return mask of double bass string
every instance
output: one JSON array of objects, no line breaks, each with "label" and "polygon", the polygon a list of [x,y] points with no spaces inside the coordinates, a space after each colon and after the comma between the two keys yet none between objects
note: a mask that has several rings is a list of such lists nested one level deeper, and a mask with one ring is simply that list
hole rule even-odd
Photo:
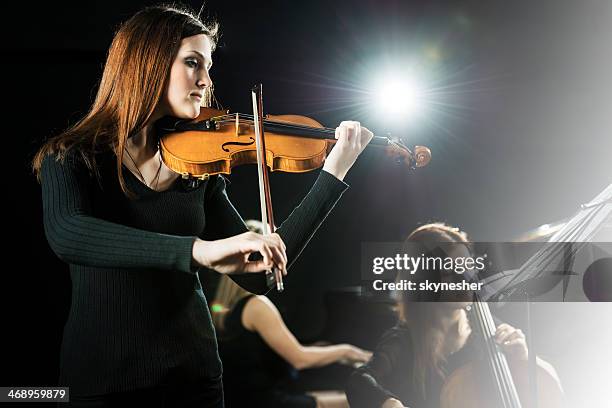
[{"label": "double bass string", "polygon": [[477,320],[481,334],[482,334],[487,352],[488,361],[491,363],[493,373],[497,386],[500,391],[502,399],[504,399],[504,390],[505,385],[503,380],[500,376],[501,365],[497,358],[493,346],[489,340],[490,333],[490,328],[487,327],[487,323],[479,301],[478,297],[475,297],[475,301],[473,305],[475,309],[476,320]]},{"label": "double bass string", "polygon": [[511,393],[510,388],[511,388],[510,381],[507,370],[504,370],[504,363],[502,357],[500,355],[496,345],[491,337],[494,332],[491,315],[487,314],[484,306],[480,302],[478,305],[478,309],[483,320],[483,324],[486,328],[487,332],[486,341],[489,354],[489,360],[492,364],[492,368],[500,391],[500,395],[504,406],[509,408],[512,406],[510,397]]},{"label": "double bass string", "polygon": [[475,294],[475,300],[473,304],[475,308],[475,313],[481,332],[483,335],[492,368],[504,407],[513,408],[520,408],[521,406],[507,363],[504,356],[500,352],[494,341],[491,337],[495,332],[495,325],[491,314],[487,304],[481,302],[478,296]]}]

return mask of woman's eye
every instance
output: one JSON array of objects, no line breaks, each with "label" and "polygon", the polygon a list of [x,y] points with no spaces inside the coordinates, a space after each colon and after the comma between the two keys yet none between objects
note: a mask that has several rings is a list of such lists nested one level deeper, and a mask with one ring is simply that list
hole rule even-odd
[{"label": "woman's eye", "polygon": [[192,68],[194,68],[198,66],[198,61],[196,60],[186,60],[186,65]]}]

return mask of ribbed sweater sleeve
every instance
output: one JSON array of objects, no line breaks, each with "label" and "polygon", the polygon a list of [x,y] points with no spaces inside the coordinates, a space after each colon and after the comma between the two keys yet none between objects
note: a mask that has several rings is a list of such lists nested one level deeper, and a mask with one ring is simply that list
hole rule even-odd
[{"label": "ribbed sweater sleeve", "polygon": [[42,161],[41,174],[44,230],[51,248],[58,257],[69,264],[109,268],[151,268],[180,271],[188,273],[193,272],[192,263],[192,248],[196,236],[175,236],[137,229],[114,223],[92,216],[91,197],[89,193],[90,178],[86,166],[73,155],[68,154],[63,163],[50,154]]},{"label": "ribbed sweater sleeve", "polygon": [[[287,248],[288,268],[293,264],[346,189],[348,185],[327,172],[322,170],[308,193],[301,202],[278,228],[276,232],[280,235]],[[247,228],[242,218],[229,200],[226,191],[226,185],[223,177],[217,177],[216,182],[212,188],[207,203],[206,214],[215,214],[214,219],[207,219],[207,225],[205,239],[219,239],[239,234],[245,232]],[[263,294],[268,291],[263,273],[257,274],[235,274],[229,275],[236,283],[252,293]]]}]

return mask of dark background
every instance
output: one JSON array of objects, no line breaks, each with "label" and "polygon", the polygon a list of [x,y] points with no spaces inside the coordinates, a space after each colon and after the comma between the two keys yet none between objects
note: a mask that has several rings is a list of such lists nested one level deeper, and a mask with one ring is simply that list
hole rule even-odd
[{"label": "dark background", "polygon": [[[380,135],[390,131],[409,145],[429,145],[434,155],[430,166],[412,172],[388,162],[379,152],[365,152],[345,180],[352,185],[289,274],[286,293],[272,298],[283,310],[290,328],[301,338],[315,338],[329,322],[322,301],[324,292],[358,284],[361,242],[401,240],[415,225],[439,220],[461,227],[478,241],[508,241],[543,223],[568,217],[612,182],[612,151],[610,103],[612,4],[604,0],[574,1],[332,1],[319,2],[252,2],[208,1],[205,10],[220,23],[222,33],[211,73],[219,102],[233,111],[250,113],[250,87],[260,81],[264,86],[265,112],[308,115],[333,128],[342,120],[357,120]],[[70,282],[66,266],[51,252],[43,233],[39,187],[29,169],[30,159],[46,137],[57,133],[80,118],[92,102],[108,48],[117,25],[149,2],[104,1],[73,4],[16,2],[5,7],[2,46],[5,96],[4,139],[11,141],[5,228],[7,243],[3,273],[4,310],[3,385],[46,385],[55,383],[62,327],[69,307]],[[538,305],[536,343],[558,369],[574,404],[593,406],[609,376],[593,378],[590,370],[609,370],[612,356],[605,348],[612,338],[608,305],[578,304],[570,305]],[[389,66],[401,70],[408,60],[425,74],[431,107],[421,118],[398,120],[380,115],[370,92]],[[271,174],[276,220],[283,220],[305,194],[317,175]],[[257,175],[251,165],[235,169],[227,192],[244,218],[258,218]]]}]

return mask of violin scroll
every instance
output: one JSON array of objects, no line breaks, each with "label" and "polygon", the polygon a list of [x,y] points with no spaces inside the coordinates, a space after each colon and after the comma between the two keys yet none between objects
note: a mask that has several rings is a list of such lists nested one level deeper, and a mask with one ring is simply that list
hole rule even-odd
[{"label": "violin scroll", "polygon": [[414,150],[414,154],[415,166],[418,167],[423,167],[427,165],[430,161],[431,159],[431,153],[430,149],[424,146],[415,146]]},{"label": "violin scroll", "polygon": [[390,141],[386,151],[389,156],[393,157],[396,162],[401,164],[402,163],[413,169],[419,167],[425,167],[431,160],[431,153],[430,149],[424,146],[414,146],[414,153],[407,147],[401,143],[396,141]]}]

